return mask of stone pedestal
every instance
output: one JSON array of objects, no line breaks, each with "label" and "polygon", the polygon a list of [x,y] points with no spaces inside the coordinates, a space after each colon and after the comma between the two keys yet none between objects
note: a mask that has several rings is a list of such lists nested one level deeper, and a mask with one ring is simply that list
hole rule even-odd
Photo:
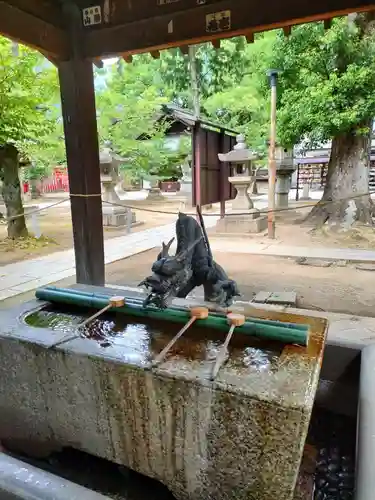
[{"label": "stone pedestal", "polygon": [[107,149],[100,154],[100,163],[102,190],[102,199],[103,203],[102,207],[103,217],[103,226],[107,227],[120,228],[127,227],[129,231],[132,224],[136,223],[136,217],[134,212],[125,207],[121,206],[121,200],[118,195],[115,188],[119,181],[119,174],[118,170],[119,160],[112,156]]},{"label": "stone pedestal", "polygon": [[279,146],[276,149],[276,175],[275,198],[275,203],[276,209],[284,209],[288,208],[289,202],[289,194],[291,186],[291,178],[295,168],[293,158],[293,149],[286,149]]},{"label": "stone pedestal", "polygon": [[254,178],[250,176],[242,176],[238,175],[238,176],[229,177],[228,180],[233,186],[237,192],[236,198],[232,201],[232,210],[237,211],[245,211],[254,208],[253,203],[249,195],[249,191],[250,191],[254,181]]},{"label": "stone pedestal", "polygon": [[181,197],[185,198],[184,202],[183,202],[186,207],[192,207],[192,197],[193,189],[192,176],[192,172],[189,160],[187,160],[181,167],[183,175],[180,181],[181,186],[180,193]]},{"label": "stone pedestal", "polygon": [[[267,217],[261,215],[257,208],[256,210],[249,194],[253,190],[256,180],[256,176],[251,162],[256,158],[251,151],[247,149],[243,136],[237,136],[237,142],[232,151],[226,154],[219,154],[220,160],[236,166],[235,174],[227,179],[233,186],[237,193],[236,197],[233,201],[231,211],[224,218],[219,220],[216,227],[218,233],[233,235],[242,235],[252,233],[258,233],[264,231],[267,227]],[[241,173],[237,174],[239,165]]]},{"label": "stone pedestal", "polygon": [[163,194],[162,196],[160,188],[156,187],[151,187],[149,190],[147,198],[147,200],[154,201],[163,201],[164,199]]},{"label": "stone pedestal", "polygon": [[258,211],[254,209],[254,213],[249,213],[245,215],[229,215],[219,220],[216,226],[218,233],[224,233],[230,235],[244,235],[254,233],[258,233],[262,232],[267,229],[267,216],[261,216]]},{"label": "stone pedestal", "polygon": [[310,187],[309,183],[306,183],[305,185],[304,183],[302,197],[299,199],[302,201],[306,201],[311,199],[311,197],[309,195]]},{"label": "stone pedestal", "polygon": [[157,178],[151,178],[150,181],[150,187],[148,191],[148,193],[147,200],[155,202],[164,200],[164,198],[159,187],[159,179]]},{"label": "stone pedestal", "polygon": [[181,203],[184,207],[188,208],[190,208],[193,206],[192,201],[192,181],[188,182],[183,180],[181,182],[181,187],[180,192],[179,194],[182,200],[181,199]]},{"label": "stone pedestal", "polygon": [[289,194],[291,182],[290,172],[277,172],[276,183],[276,209],[283,209],[288,208],[289,203]]},{"label": "stone pedestal", "polygon": [[120,178],[117,183],[115,187],[115,190],[117,194],[120,198],[121,200],[121,197],[126,195],[126,193],[123,188],[123,180],[124,179]]}]

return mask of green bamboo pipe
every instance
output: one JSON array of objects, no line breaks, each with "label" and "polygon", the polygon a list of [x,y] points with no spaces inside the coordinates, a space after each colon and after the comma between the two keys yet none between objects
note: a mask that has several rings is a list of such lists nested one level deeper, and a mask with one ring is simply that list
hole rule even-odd
[{"label": "green bamboo pipe", "polygon": [[[75,289],[65,288],[60,288],[53,286],[47,286],[42,288],[45,290],[49,290],[72,294],[76,295],[85,296],[92,298],[102,298],[108,301],[111,295],[107,294],[89,292]],[[307,332],[308,328],[306,325],[287,322],[276,321],[272,320],[266,320],[255,318],[248,318],[250,322],[265,325],[287,327],[293,329],[299,330],[303,332]],[[143,299],[135,297],[126,297],[126,303],[131,304],[142,306],[143,304]],[[167,310],[175,310],[185,312],[190,310],[187,308],[179,307],[172,304]],[[214,311],[210,311],[210,316],[217,317],[227,317],[222,313]]]},{"label": "green bamboo pipe", "polygon": [[[308,336],[308,329],[306,325],[305,330],[292,328],[285,326],[280,322],[273,322],[263,323],[247,320],[244,325],[237,328],[238,332],[252,335],[257,337],[280,341],[287,344],[292,343],[306,345]],[[99,297],[95,294],[85,295],[77,292],[71,293],[71,289],[57,289],[39,288],[35,294],[38,299],[61,304],[72,305],[87,308],[101,309],[108,304],[109,296],[103,296]],[[190,318],[189,310],[183,310],[170,308],[163,310],[151,308],[147,309],[137,304],[129,303],[120,308],[113,308],[112,311],[121,312],[130,316],[143,317],[179,323],[186,323]],[[197,326],[207,327],[227,332],[228,330],[227,316],[209,315],[208,319],[195,321]]]}]

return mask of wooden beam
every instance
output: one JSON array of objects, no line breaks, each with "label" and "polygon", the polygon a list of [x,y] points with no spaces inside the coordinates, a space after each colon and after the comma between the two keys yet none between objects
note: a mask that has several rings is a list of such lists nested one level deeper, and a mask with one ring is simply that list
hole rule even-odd
[{"label": "wooden beam", "polygon": [[[277,0],[271,0],[261,8],[258,4],[244,0],[221,0],[214,3],[201,5],[186,10],[182,10],[166,15],[161,14],[154,18],[117,25],[115,15],[111,20],[112,26],[87,31],[85,52],[88,57],[112,56],[126,52],[139,53],[154,50],[199,43],[241,35],[246,35],[249,31],[256,32],[313,21],[317,21],[341,15],[345,15],[353,11],[363,11],[375,9],[374,0],[318,0],[312,2],[302,2],[298,0],[291,0],[286,4]],[[176,1],[174,9],[181,8]]]},{"label": "wooden beam", "polygon": [[7,3],[20,10],[32,15],[34,17],[47,22],[55,26],[59,27],[63,27],[62,11],[60,6],[60,2],[58,2],[47,0],[6,0]]},{"label": "wooden beam", "polygon": [[68,58],[69,49],[68,48],[68,38],[65,32],[61,29],[47,22],[19,9],[5,1],[0,1],[0,33],[9,38],[21,43],[25,44],[54,58],[63,60]]}]

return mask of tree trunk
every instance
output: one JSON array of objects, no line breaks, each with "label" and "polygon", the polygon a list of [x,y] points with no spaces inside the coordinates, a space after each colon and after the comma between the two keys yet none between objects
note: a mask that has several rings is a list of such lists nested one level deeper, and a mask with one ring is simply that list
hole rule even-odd
[{"label": "tree trunk", "polygon": [[306,222],[312,223],[316,226],[321,226],[325,223],[338,229],[349,229],[357,222],[369,225],[373,225],[372,216],[372,202],[369,194],[368,177],[369,179],[370,147],[371,143],[370,136],[371,124],[367,123],[359,125],[358,129],[369,128],[369,134],[361,135],[354,130],[350,133],[343,134],[333,138],[325,188],[323,196],[319,203],[315,206],[307,217]]},{"label": "tree trunk", "polygon": [[14,239],[27,236],[28,233],[25,221],[23,206],[21,195],[21,189],[19,177],[19,172],[18,152],[15,146],[8,144],[0,148],[0,178],[2,181],[2,194],[6,209],[6,215],[9,220],[8,223],[8,237]]}]

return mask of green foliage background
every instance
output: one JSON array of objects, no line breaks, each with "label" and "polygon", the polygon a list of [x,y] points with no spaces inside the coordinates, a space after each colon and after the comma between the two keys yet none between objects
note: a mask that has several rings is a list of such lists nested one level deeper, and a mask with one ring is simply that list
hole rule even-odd
[{"label": "green foliage background", "polygon": [[[244,132],[249,146],[265,158],[269,124],[269,89],[266,72],[271,67],[281,70],[278,91],[278,138],[282,145],[289,146],[302,142],[309,148],[346,132],[367,133],[366,125],[375,114],[375,40],[372,20],[364,14],[356,17],[336,19],[330,30],[325,30],[321,22],[294,27],[288,39],[279,30],[257,35],[254,44],[247,44],[243,37],[222,41],[221,48],[217,50],[210,44],[201,44],[197,50],[197,58],[202,115]],[[188,57],[178,49],[162,51],[160,59],[156,60],[147,55],[137,55],[130,65],[121,60],[96,72],[98,129],[101,146],[110,146],[124,158],[123,167],[131,177],[143,178],[157,175],[161,178],[178,177],[182,174],[178,168],[189,152],[190,142],[187,136],[176,152],[169,149],[164,141],[167,122],[161,119],[160,111],[163,104],[172,103],[188,108],[192,107]],[[15,143],[22,156],[29,158],[33,166],[27,175],[36,177],[45,175],[52,165],[64,163],[65,155],[58,82],[56,69],[40,55],[20,45],[18,56],[14,55],[10,41],[0,37],[0,145]]]}]

